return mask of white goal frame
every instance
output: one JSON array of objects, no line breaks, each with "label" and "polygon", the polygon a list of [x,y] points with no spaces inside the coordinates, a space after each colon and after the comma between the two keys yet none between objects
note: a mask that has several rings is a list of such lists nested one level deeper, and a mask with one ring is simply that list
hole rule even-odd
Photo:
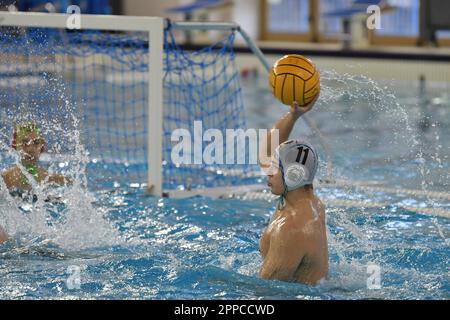
[{"label": "white goal frame", "polygon": [[[149,96],[148,103],[148,136],[147,140],[148,160],[148,189],[150,193],[159,196],[163,195],[162,184],[163,180],[162,173],[162,146],[163,124],[163,46],[164,18],[158,17],[119,16],[109,15],[96,15],[80,14],[80,30],[87,30],[91,29],[95,30],[114,31],[135,31],[148,32],[151,49],[149,51],[148,92]],[[42,13],[8,12],[0,12],[0,26],[21,27],[34,27],[66,29],[68,19],[72,16],[68,14]]]}]

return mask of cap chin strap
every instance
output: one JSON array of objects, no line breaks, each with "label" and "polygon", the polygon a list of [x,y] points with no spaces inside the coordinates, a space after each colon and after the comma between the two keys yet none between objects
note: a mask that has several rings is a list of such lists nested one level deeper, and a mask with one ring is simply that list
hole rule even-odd
[{"label": "cap chin strap", "polygon": [[281,173],[282,180],[284,188],[283,194],[279,197],[279,201],[277,207],[278,210],[283,210],[285,206],[285,198],[289,190],[285,180],[284,169],[281,160],[279,160],[279,166]]}]

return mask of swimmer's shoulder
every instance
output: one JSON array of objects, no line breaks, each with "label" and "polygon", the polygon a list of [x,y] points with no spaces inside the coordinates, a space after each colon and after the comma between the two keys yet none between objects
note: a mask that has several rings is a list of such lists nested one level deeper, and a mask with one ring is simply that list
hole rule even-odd
[{"label": "swimmer's shoulder", "polygon": [[16,166],[15,166],[5,170],[1,173],[1,176],[6,185],[9,187],[13,184],[20,179],[21,175],[20,173],[20,169]]},{"label": "swimmer's shoulder", "polygon": [[280,234],[285,235],[289,234],[292,235],[298,235],[302,229],[304,224],[304,220],[302,216],[303,210],[300,208],[287,208],[282,211],[278,218]]},{"label": "swimmer's shoulder", "polygon": [[1,171],[1,175],[4,179],[4,177],[8,177],[15,173],[16,171],[17,173],[18,167],[16,166],[12,166],[14,167],[11,167],[7,169]]},{"label": "swimmer's shoulder", "polygon": [[318,209],[320,213],[325,214],[326,210],[326,206],[325,205],[320,198],[316,196],[316,203],[317,209]]},{"label": "swimmer's shoulder", "polygon": [[301,200],[297,202],[297,206],[295,208],[295,215],[294,215],[296,223],[295,225],[301,228],[304,228],[305,224],[310,223],[311,221],[315,222],[319,221],[323,224],[325,220],[326,216],[326,207],[319,198],[315,196],[314,198],[306,198]]},{"label": "swimmer's shoulder", "polygon": [[302,199],[297,202],[297,209],[300,210],[309,210],[313,209],[322,211],[324,212],[326,208],[326,207],[319,197],[315,196],[312,198],[308,198]]},{"label": "swimmer's shoulder", "polygon": [[326,206],[325,205],[320,198],[316,195],[314,195],[314,197],[312,201],[310,201],[310,207],[311,209],[316,211],[320,215],[324,215],[326,210]]}]

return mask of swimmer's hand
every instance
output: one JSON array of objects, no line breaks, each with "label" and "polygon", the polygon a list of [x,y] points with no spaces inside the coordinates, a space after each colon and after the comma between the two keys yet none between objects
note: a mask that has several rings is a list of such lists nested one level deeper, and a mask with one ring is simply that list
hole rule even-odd
[{"label": "swimmer's hand", "polygon": [[312,109],[318,98],[320,94],[320,90],[319,92],[311,102],[306,105],[300,107],[296,100],[293,103],[291,107],[290,105],[290,112],[289,110],[290,115],[292,115],[295,120],[296,120],[302,116],[304,114],[308,112]]},{"label": "swimmer's hand", "polygon": [[52,183],[57,185],[64,186],[72,185],[73,183],[74,182],[70,179],[64,176],[57,174],[53,174],[48,177],[47,180],[48,183]]}]

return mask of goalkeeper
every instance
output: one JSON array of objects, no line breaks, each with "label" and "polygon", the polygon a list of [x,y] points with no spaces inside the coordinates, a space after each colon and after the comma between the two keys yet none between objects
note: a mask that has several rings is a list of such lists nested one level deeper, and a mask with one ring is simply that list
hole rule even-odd
[{"label": "goalkeeper", "polygon": [[[48,184],[65,185],[71,183],[69,179],[57,174],[49,174],[47,170],[38,166],[38,162],[41,155],[44,150],[45,145],[45,141],[41,135],[38,127],[33,123],[19,124],[14,127],[12,143],[12,148],[18,152],[20,157],[20,164],[9,169],[2,173],[1,176],[11,195],[20,197],[23,199],[31,194],[32,188],[29,178],[34,179],[35,183],[41,184],[45,183]],[[0,243],[5,241],[7,237],[6,233],[0,225]]]}]

